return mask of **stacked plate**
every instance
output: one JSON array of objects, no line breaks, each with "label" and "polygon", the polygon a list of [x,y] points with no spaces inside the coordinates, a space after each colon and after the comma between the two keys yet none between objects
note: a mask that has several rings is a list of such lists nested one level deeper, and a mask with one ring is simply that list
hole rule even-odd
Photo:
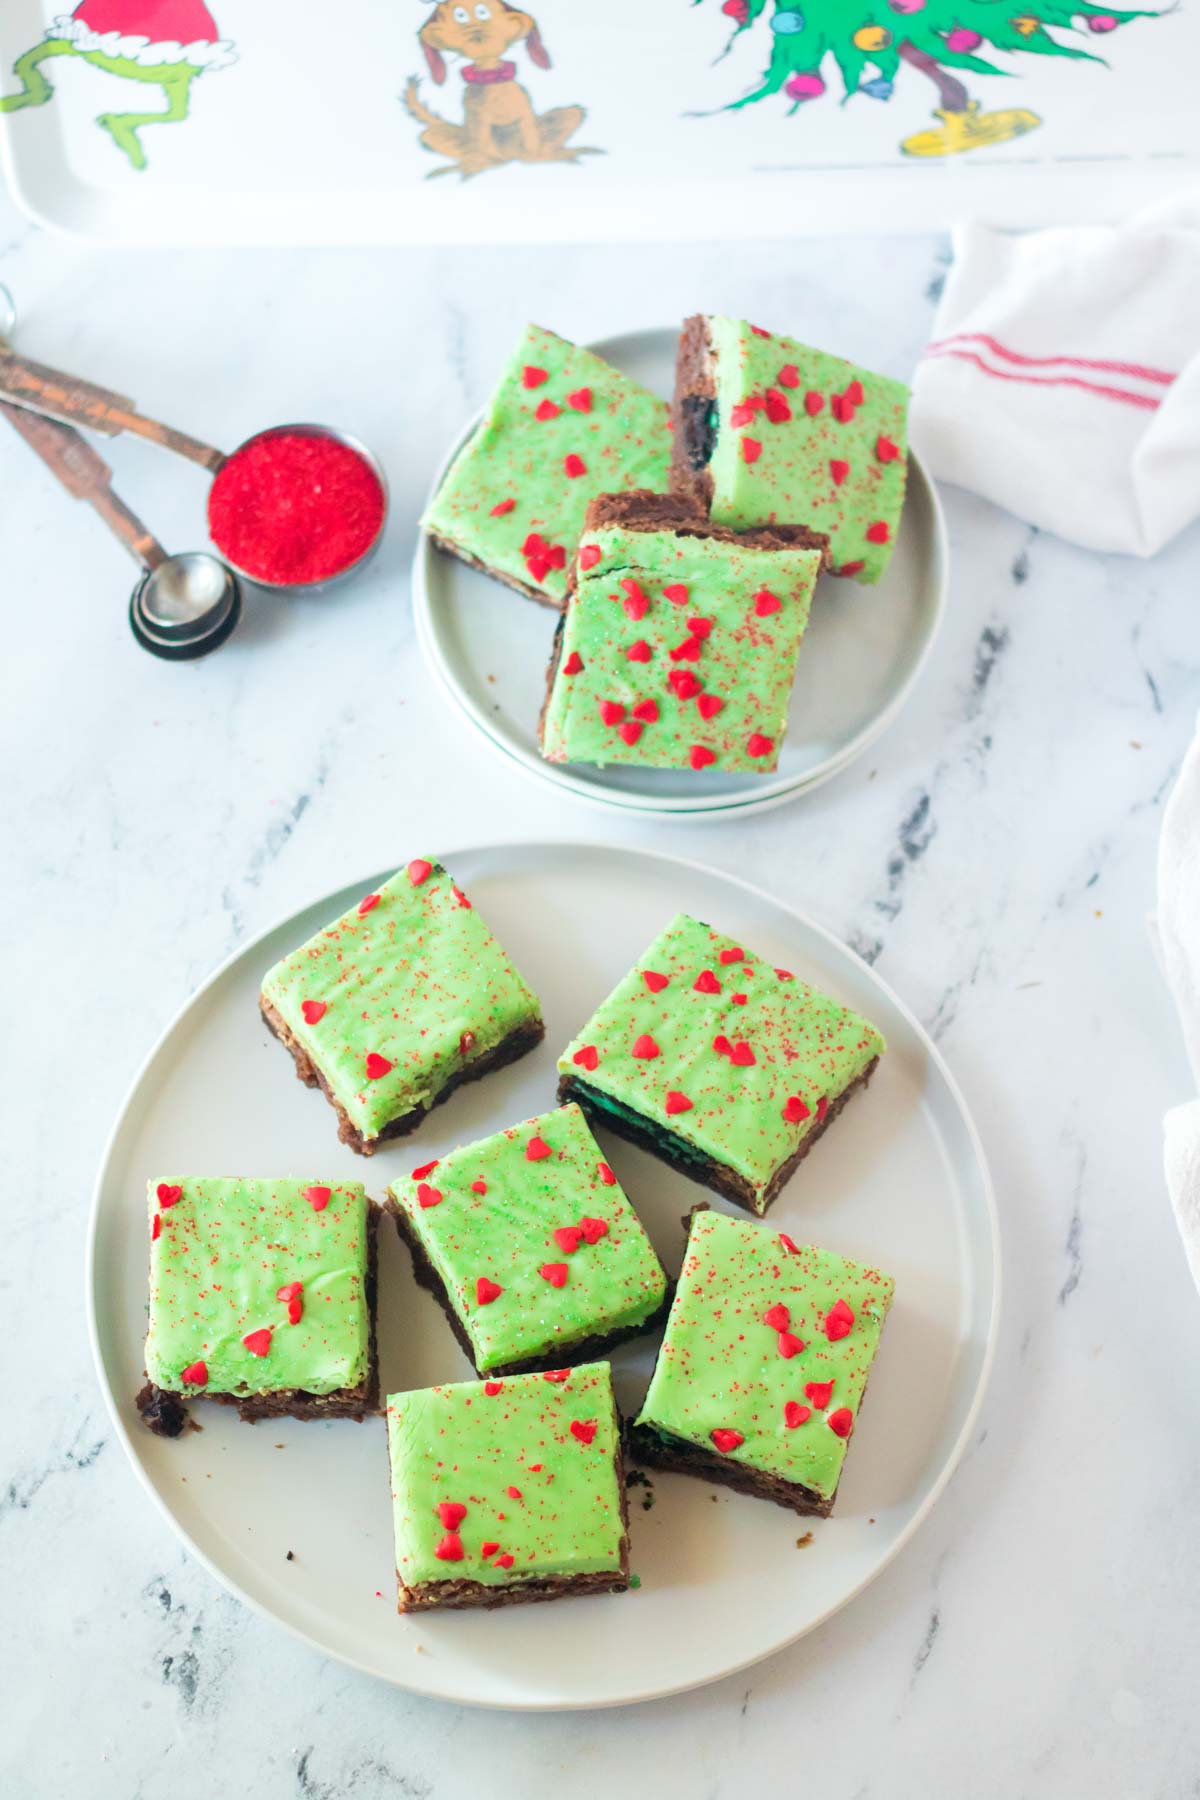
[{"label": "stacked plate", "polygon": [[[453,702],[498,753],[533,777],[610,810],[693,819],[729,818],[767,809],[822,783],[862,754],[896,716],[921,672],[944,613],[948,560],[944,520],[935,490],[916,455],[910,453],[907,501],[894,553],[882,582],[873,588],[825,577],[819,584],[797,669],[788,729],[777,771],[768,775],[551,764],[541,758],[536,737],[556,616],[419,539],[413,574],[414,609],[423,652]],[[614,336],[590,347],[651,390],[668,395],[672,389],[676,331],[665,328]],[[436,477],[433,491],[478,421],[472,419],[450,450]]]}]

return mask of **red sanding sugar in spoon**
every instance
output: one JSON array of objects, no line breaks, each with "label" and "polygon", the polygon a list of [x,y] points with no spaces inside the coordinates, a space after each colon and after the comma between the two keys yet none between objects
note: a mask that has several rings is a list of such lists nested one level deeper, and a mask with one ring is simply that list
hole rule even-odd
[{"label": "red sanding sugar in spoon", "polygon": [[357,451],[329,436],[297,430],[255,437],[232,454],[217,473],[209,495],[208,519],[211,538],[225,557],[250,578],[277,584],[305,584],[327,579],[344,571],[364,554],[378,534],[384,514],[384,494],[376,473]]}]

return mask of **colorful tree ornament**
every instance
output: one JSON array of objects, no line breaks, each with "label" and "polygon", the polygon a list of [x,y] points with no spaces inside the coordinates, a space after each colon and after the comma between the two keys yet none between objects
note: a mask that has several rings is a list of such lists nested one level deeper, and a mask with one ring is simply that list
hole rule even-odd
[{"label": "colorful tree ornament", "polygon": [[1009,22],[1013,28],[1023,37],[1030,37],[1042,29],[1041,20],[1035,16],[1027,14],[1020,14],[1013,17]]},{"label": "colorful tree ornament", "polygon": [[860,84],[860,91],[872,98],[882,101],[890,100],[894,90],[894,84],[889,80],[879,77]]},{"label": "colorful tree ornament", "polygon": [[1089,30],[1095,33],[1107,33],[1117,28],[1119,21],[1116,17],[1110,14],[1094,14],[1088,16],[1086,22]]},{"label": "colorful tree ornament", "polygon": [[928,0],[888,0],[889,7],[894,12],[902,16],[911,16],[924,10]]},{"label": "colorful tree ornament", "polygon": [[892,34],[884,27],[871,24],[861,27],[853,33],[851,41],[854,47],[869,55],[888,49],[892,42]]},{"label": "colorful tree ornament", "polygon": [[806,25],[805,15],[799,10],[795,8],[777,11],[770,21],[771,30],[776,34],[785,36],[801,34],[805,29]]},{"label": "colorful tree ornament", "polygon": [[820,74],[809,72],[798,72],[789,77],[784,86],[784,92],[791,98],[799,102],[819,98],[825,91],[826,85]]},{"label": "colorful tree ornament", "polygon": [[983,40],[979,33],[966,27],[956,25],[946,35],[945,42],[947,50],[956,56],[969,55],[982,44]]}]

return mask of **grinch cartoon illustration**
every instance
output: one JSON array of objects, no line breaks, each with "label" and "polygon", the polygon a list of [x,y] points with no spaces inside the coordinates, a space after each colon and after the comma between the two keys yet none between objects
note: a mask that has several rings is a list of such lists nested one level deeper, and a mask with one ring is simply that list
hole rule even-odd
[{"label": "grinch cartoon illustration", "polygon": [[18,58],[13,73],[22,84],[19,92],[0,99],[0,113],[10,113],[47,103],[55,92],[43,66],[51,57],[74,56],[110,74],[162,90],[167,102],[165,110],[102,113],[96,120],[138,171],[148,162],[138,134],[145,126],[178,122],[188,116],[191,83],[200,75],[234,61],[233,44],[222,39],[203,0],[83,0],[72,14],[60,16],[47,28],[43,40]]},{"label": "grinch cartoon illustration", "polygon": [[542,70],[552,66],[534,17],[500,0],[441,0],[417,33],[432,80],[440,87],[447,79],[446,55],[464,58],[461,74],[466,85],[462,125],[444,118],[421,102],[417,77],[409,78],[402,101],[410,116],[425,128],[418,139],[426,149],[450,160],[429,175],[457,172],[464,179],[509,163],[573,162],[597,151],[567,145],[586,117],[584,107],[573,105],[536,113],[527,91],[516,81],[517,67],[505,54],[523,40],[531,62]]},{"label": "grinch cartoon illustration", "polygon": [[[770,32],[770,59],[761,84],[725,110],[736,110],[782,92],[794,112],[826,94],[826,58],[839,72],[847,100],[858,93],[877,101],[890,101],[901,65],[925,75],[937,89],[936,125],[902,140],[901,150],[914,157],[944,156],[1010,141],[1042,125],[1039,115],[1023,106],[983,112],[956,71],[984,75],[1007,74],[979,53],[982,46],[995,51],[1060,57],[1103,63],[1102,57],[1053,35],[1082,25],[1094,36],[1105,36],[1133,19],[1160,16],[1150,11],[1120,11],[1085,0],[1034,0],[1035,9],[1011,12],[1003,0],[802,0],[775,0],[773,13],[765,20]],[[720,10],[735,22],[731,42],[765,16],[767,0],[724,0]]]}]

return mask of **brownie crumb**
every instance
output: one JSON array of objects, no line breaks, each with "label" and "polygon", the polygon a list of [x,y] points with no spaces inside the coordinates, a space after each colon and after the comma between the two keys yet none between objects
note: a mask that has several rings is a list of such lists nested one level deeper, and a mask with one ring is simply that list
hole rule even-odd
[{"label": "brownie crumb", "polygon": [[189,1424],[187,1408],[178,1396],[164,1391],[148,1381],[139,1392],[136,1398],[137,1409],[144,1425],[156,1435],[168,1438],[178,1438]]},{"label": "brownie crumb", "polygon": [[290,1549],[286,1553],[286,1560],[290,1561],[294,1561],[294,1554]]},{"label": "brownie crumb", "polygon": [[802,1549],[812,1544],[814,1540],[814,1532],[808,1531],[800,1537],[796,1539],[796,1548]]}]

